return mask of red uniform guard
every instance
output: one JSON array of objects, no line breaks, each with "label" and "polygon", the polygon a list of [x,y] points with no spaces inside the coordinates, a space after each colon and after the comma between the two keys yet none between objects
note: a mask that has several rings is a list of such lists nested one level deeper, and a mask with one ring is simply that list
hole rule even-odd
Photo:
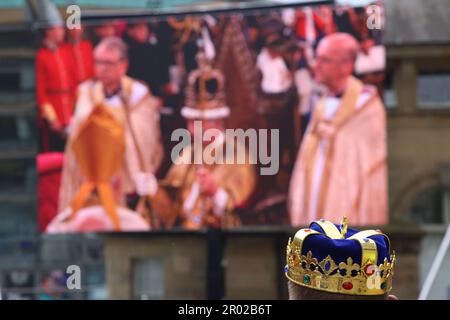
[{"label": "red uniform guard", "polygon": [[76,28],[67,30],[67,36],[68,34],[67,43],[63,46],[67,47],[71,55],[72,60],[75,67],[75,81],[77,85],[93,77],[94,73],[93,47],[90,41],[82,38],[83,37],[84,27],[79,27],[81,28]]},{"label": "red uniform guard", "polygon": [[73,112],[76,81],[75,67],[69,49],[63,43],[65,31],[63,21],[56,8],[47,6],[45,23],[42,30],[43,36],[42,46],[38,51],[36,57],[36,97],[39,110],[39,126],[41,130],[41,144],[42,151],[63,151],[65,143],[65,128],[69,123]]}]

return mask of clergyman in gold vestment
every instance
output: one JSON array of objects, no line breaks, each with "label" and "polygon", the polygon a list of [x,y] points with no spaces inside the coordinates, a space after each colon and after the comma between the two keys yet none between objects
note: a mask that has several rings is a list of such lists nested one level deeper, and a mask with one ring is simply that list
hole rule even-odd
[{"label": "clergyman in gold vestment", "polygon": [[[234,210],[247,206],[256,184],[256,177],[255,166],[247,149],[234,136],[230,137],[225,134],[225,127],[224,118],[228,116],[230,111],[224,103],[224,81],[222,73],[216,69],[212,69],[201,52],[198,56],[200,68],[191,72],[188,81],[186,104],[181,111],[182,116],[187,119],[187,126],[192,143],[181,151],[164,179],[160,181],[158,191],[153,200],[155,211],[166,227],[173,226],[176,220],[183,228],[196,229],[209,227],[222,228],[238,226],[242,223]],[[211,128],[216,133],[212,138],[195,145],[195,136],[204,134]],[[209,164],[202,157],[206,154],[210,158]],[[233,152],[226,152],[228,147]],[[234,147],[229,147],[232,142]]]},{"label": "clergyman in gold vestment", "polygon": [[303,226],[314,220],[322,219],[337,221],[343,216],[347,216],[354,225],[382,225],[388,222],[388,213],[386,147],[386,122],[384,106],[374,87],[364,86],[362,82],[352,76],[354,63],[359,47],[355,39],[348,34],[336,33],[326,37],[319,43],[313,68],[316,80],[328,89],[328,93],[318,102],[299,151],[290,184],[288,208],[292,225]]},{"label": "clergyman in gold vestment", "polygon": [[159,123],[159,115],[157,109],[157,101],[144,84],[125,76],[128,65],[126,46],[121,39],[114,37],[104,38],[96,48],[94,54],[96,75],[97,79],[84,82],[79,86],[75,113],[70,127],[69,138],[65,153],[65,158],[60,193],[59,207],[61,211],[72,205],[73,199],[80,187],[85,181],[72,149],[72,142],[76,139],[80,125],[87,119],[96,106],[101,104],[110,112],[125,129],[125,151],[123,165],[120,171],[113,176],[110,182],[112,186],[116,203],[122,206],[126,206],[126,195],[135,194],[142,196],[150,196],[151,190],[142,195],[137,185],[140,180],[146,180],[148,185],[155,179],[154,175],[159,166],[163,156]]}]

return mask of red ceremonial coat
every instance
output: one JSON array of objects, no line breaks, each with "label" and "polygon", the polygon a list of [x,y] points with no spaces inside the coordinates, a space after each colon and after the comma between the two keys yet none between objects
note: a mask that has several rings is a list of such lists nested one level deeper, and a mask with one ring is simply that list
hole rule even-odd
[{"label": "red ceremonial coat", "polygon": [[89,40],[82,40],[75,44],[69,43],[65,44],[71,54],[72,60],[75,67],[75,74],[76,84],[79,84],[93,77],[94,75],[94,69],[93,46]]},{"label": "red ceremonial coat", "polygon": [[54,50],[44,47],[38,50],[36,58],[36,97],[39,109],[39,114],[41,121],[44,114],[43,106],[50,103],[56,114],[58,120],[64,127],[69,123],[73,112],[74,104],[74,94],[76,85],[75,80],[75,67],[73,63],[71,54],[67,47],[63,45]]}]

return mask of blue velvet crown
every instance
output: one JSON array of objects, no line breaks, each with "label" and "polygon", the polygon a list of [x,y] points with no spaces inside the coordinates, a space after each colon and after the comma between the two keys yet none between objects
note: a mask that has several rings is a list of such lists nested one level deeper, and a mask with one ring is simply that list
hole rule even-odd
[{"label": "blue velvet crown", "polygon": [[290,238],[287,248],[287,264],[285,268],[286,278],[299,285],[318,290],[342,294],[359,295],[381,295],[391,290],[395,261],[395,253],[390,254],[390,242],[387,236],[379,230],[371,230],[359,231],[347,227],[347,220],[345,217],[340,225],[335,225],[329,221],[323,220],[312,222],[309,228],[299,230],[291,242]]}]

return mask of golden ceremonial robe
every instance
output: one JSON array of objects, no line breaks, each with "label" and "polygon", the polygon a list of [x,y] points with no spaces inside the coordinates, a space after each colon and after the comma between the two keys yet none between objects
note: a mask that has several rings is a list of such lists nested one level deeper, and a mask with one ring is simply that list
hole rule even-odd
[{"label": "golden ceremonial robe", "polygon": [[122,79],[121,93],[109,98],[105,98],[101,83],[89,80],[81,84],[78,88],[78,95],[76,107],[69,131],[69,137],[65,152],[65,157],[62,177],[59,198],[59,206],[60,212],[71,205],[74,197],[85,180],[72,150],[72,144],[76,139],[80,125],[90,114],[96,105],[103,104],[125,128],[125,151],[123,165],[120,171],[112,177],[111,182],[116,203],[121,206],[126,205],[126,195],[134,193],[136,175],[140,172],[155,173],[162,159],[163,155],[159,123],[159,115],[156,108],[156,100],[150,93],[146,86],[128,77]]},{"label": "golden ceremonial robe", "polygon": [[356,225],[381,225],[388,222],[387,194],[386,135],[386,120],[384,107],[374,88],[364,86],[357,78],[349,77],[344,95],[340,98],[330,97],[323,97],[317,105],[298,154],[290,184],[288,203],[288,208],[292,226],[306,225],[313,221],[321,218],[339,222],[344,215]]},{"label": "golden ceremonial robe", "polygon": [[[211,152],[214,164],[207,164],[199,165],[193,163],[194,155],[193,145],[187,148],[172,166],[164,179],[160,183],[157,195],[153,198],[155,210],[167,226],[173,225],[176,217],[181,218],[183,228],[196,229],[209,226],[222,227],[231,227],[240,225],[240,220],[234,213],[234,209],[246,206],[255,188],[256,182],[255,166],[251,162],[249,154],[245,147],[235,140],[222,136],[210,145],[215,148],[223,148],[223,162],[219,161],[220,153]],[[213,197],[208,197],[200,193],[197,175],[198,168],[204,168],[212,174],[219,190]],[[229,143],[234,143],[234,151],[231,155],[226,152],[224,146]],[[241,163],[237,162],[238,158],[245,159]]]}]

